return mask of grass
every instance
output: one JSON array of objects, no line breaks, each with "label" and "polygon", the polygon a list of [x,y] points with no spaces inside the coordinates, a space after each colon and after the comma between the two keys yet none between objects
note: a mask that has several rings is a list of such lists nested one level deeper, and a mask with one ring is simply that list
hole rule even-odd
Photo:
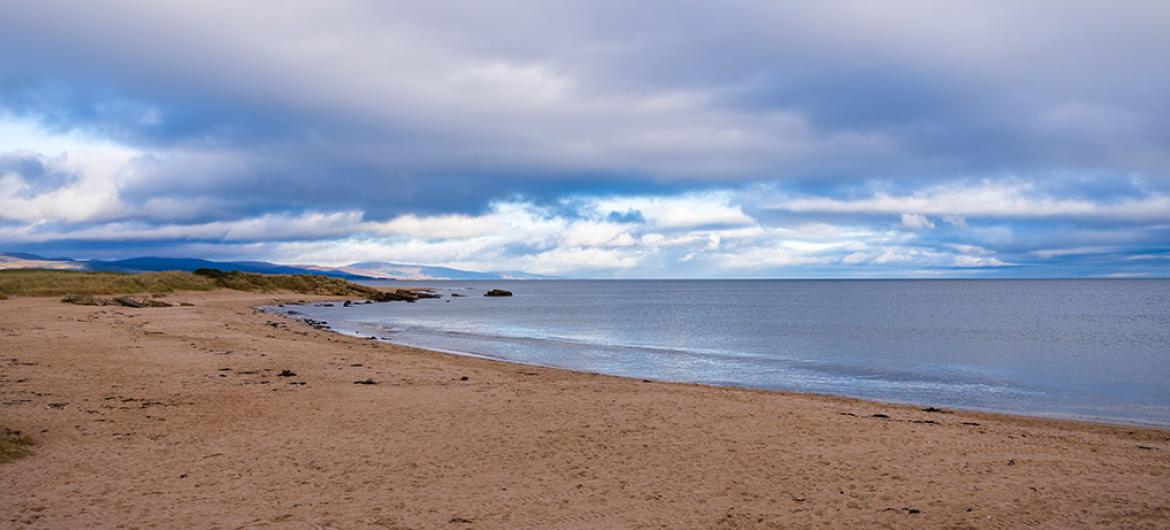
[{"label": "grass", "polygon": [[165,272],[133,274],[52,270],[20,269],[16,270],[0,270],[0,295],[17,296],[58,296],[70,293],[94,295],[101,294],[165,293],[181,290],[207,291],[218,287],[213,279],[184,272]]},{"label": "grass", "polygon": [[30,447],[34,444],[33,440],[19,431],[15,431],[7,428],[0,428],[0,463],[8,462],[27,455],[30,451]]},{"label": "grass", "polygon": [[319,275],[272,275],[238,272],[226,272],[214,269],[199,269],[193,272],[158,272],[131,274],[123,273],[20,269],[22,270],[0,270],[0,296],[59,296],[67,294],[92,295],[110,295],[148,293],[167,293],[177,291],[205,291],[222,288],[251,292],[267,292],[290,291],[294,293],[363,298],[380,301],[395,299],[409,294],[388,293],[337,278]]},{"label": "grass", "polygon": [[377,289],[361,285],[338,278],[320,275],[272,275],[232,271],[226,272],[213,269],[197,269],[193,275],[213,280],[217,287],[253,292],[291,291],[296,293],[377,299],[385,294]]}]

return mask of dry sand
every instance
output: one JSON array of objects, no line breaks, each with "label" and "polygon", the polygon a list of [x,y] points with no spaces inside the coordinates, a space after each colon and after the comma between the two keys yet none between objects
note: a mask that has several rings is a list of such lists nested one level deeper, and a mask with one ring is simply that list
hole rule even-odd
[{"label": "dry sand", "polygon": [[195,307],[143,309],[69,306],[43,297],[0,301],[0,426],[30,432],[38,442],[31,456],[0,466],[0,527],[281,528],[846,528],[1170,527],[1170,431],[973,413],[927,413],[916,408],[807,395],[646,382],[478,360],[339,336],[251,309],[272,297],[226,292],[171,295]]}]

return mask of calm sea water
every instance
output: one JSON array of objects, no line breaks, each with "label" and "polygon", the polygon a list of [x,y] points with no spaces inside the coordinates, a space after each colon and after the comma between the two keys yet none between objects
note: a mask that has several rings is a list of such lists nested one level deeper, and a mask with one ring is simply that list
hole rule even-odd
[{"label": "calm sea water", "polygon": [[[396,284],[436,287],[443,300],[339,307],[308,306],[297,310],[346,333],[382,337],[398,343],[517,362],[652,379],[824,393],[897,402],[1170,426],[1170,280],[1115,280],[781,281],[436,281]],[[497,287],[514,291],[514,298],[485,298],[482,291]]]}]

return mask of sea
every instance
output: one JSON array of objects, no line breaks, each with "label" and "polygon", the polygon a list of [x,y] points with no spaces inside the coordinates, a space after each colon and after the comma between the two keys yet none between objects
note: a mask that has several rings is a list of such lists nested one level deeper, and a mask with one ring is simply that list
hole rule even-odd
[{"label": "sea", "polygon": [[[295,307],[299,317],[324,321],[339,332],[436,350],[520,363],[655,380],[828,394],[889,402],[1132,424],[1170,426],[1170,280],[1140,279],[998,280],[574,280],[371,282],[375,286],[431,287],[442,298],[411,303],[397,302],[350,306],[317,304]],[[513,297],[484,297],[484,291],[495,288],[513,291]]]}]

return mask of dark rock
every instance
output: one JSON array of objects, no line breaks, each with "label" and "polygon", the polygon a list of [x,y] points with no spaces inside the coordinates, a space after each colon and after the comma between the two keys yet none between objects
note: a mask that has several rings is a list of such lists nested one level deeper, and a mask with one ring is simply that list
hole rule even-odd
[{"label": "dark rock", "polygon": [[285,369],[287,370],[283,370],[276,375],[279,377],[294,377],[297,375],[295,372]]},{"label": "dark rock", "polygon": [[928,407],[921,409],[921,411],[931,413],[935,413],[950,414],[951,412],[947,410],[934,407]]},{"label": "dark rock", "polygon": [[887,419],[891,417],[885,414],[877,413],[879,414],[872,414],[871,417],[876,418],[880,418]]},{"label": "dark rock", "polygon": [[352,306],[352,302],[347,300],[343,303],[343,307],[350,307]]},{"label": "dark rock", "polygon": [[980,426],[981,424],[977,422],[961,422],[962,425],[975,426]]},{"label": "dark rock", "polygon": [[462,376],[460,379],[460,381],[468,381],[469,379],[469,377],[467,376]]},{"label": "dark rock", "polygon": [[1147,450],[1153,450],[1154,448],[1150,446],[1140,445],[1137,446],[1138,449]]},{"label": "dark rock", "polygon": [[62,303],[68,303],[78,305],[99,306],[106,305],[105,300],[88,295],[76,294],[69,293],[65,295],[61,300]]},{"label": "dark rock", "polygon": [[922,424],[936,424],[938,423],[932,420],[910,420],[911,423]]},{"label": "dark rock", "polygon": [[121,296],[113,299],[114,302],[125,307],[138,308],[142,308],[147,307],[145,300],[143,299],[127,296]]},{"label": "dark rock", "polygon": [[305,318],[303,321],[311,327],[318,330],[329,330],[332,328],[324,321],[320,321],[308,318]]},{"label": "dark rock", "polygon": [[325,303],[320,305],[323,307],[334,307],[334,304],[330,303]]},{"label": "dark rock", "polygon": [[468,524],[472,523],[472,520],[461,517],[454,517],[449,520],[449,523],[454,524]]},{"label": "dark rock", "polygon": [[513,296],[513,293],[509,291],[501,289],[491,289],[484,294],[485,297],[509,297]]},{"label": "dark rock", "polygon": [[461,294],[457,293],[453,293],[449,296],[454,297],[465,297],[466,295]]},{"label": "dark rock", "polygon": [[372,379],[366,379],[364,380],[354,381],[354,384],[365,385],[374,385],[378,384],[378,382]]},{"label": "dark rock", "polygon": [[391,291],[378,291],[369,295],[370,300],[378,302],[400,301],[413,302],[425,297],[420,295],[421,291],[416,291],[404,289],[398,289]]}]

